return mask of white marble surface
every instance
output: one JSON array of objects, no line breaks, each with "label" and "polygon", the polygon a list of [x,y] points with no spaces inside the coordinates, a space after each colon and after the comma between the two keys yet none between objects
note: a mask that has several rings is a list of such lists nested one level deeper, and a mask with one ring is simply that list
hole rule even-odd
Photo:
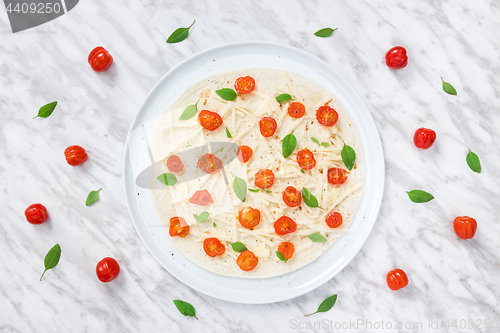
[{"label": "white marble surface", "polygon": [[[498,152],[500,120],[500,3],[496,0],[460,1],[260,1],[106,1],[86,0],[58,20],[12,35],[5,12],[0,13],[0,180],[1,184],[0,265],[0,332],[174,332],[187,331],[220,332],[307,332],[331,330],[338,332],[439,332],[498,332],[500,328],[485,329],[485,318],[500,326],[499,303],[499,202],[500,158]],[[291,45],[320,57],[347,78],[365,100],[377,124],[385,150],[387,180],[383,203],[375,228],[359,254],[340,274],[323,286],[297,299],[266,305],[240,305],[209,298],[183,285],[163,269],[148,252],[134,229],[126,209],[121,180],[123,145],[131,121],[150,88],[170,69],[185,58],[213,46],[241,40],[263,40]],[[118,259],[122,269],[119,277],[109,285],[97,281],[94,265],[106,255]],[[104,45],[115,58],[112,67],[104,73],[93,73],[87,62],[88,53],[97,45]],[[475,238],[466,242],[457,238],[452,229],[453,218],[459,215],[475,216],[479,226]],[[407,68],[395,71],[388,69],[383,61],[384,53],[395,44],[407,47],[410,60]],[[51,220],[40,226],[28,225],[23,216],[25,207],[39,201],[48,208]],[[412,143],[413,132],[419,127],[430,127],[437,132],[437,142],[428,151],[417,150]],[[78,169],[66,164],[62,151],[72,143],[85,146],[90,159]],[[397,267],[406,270],[411,284],[398,292],[389,291],[385,283],[386,272]],[[63,248],[59,265],[40,282],[44,255],[56,242]],[[187,41],[170,46],[164,42],[173,29],[188,25],[197,20]],[[326,296],[339,293],[337,305],[328,313],[306,318],[302,315],[313,311]],[[413,204],[404,191],[417,188],[429,190],[437,199],[425,204]],[[199,320],[180,315],[171,300],[180,298],[195,305]],[[483,172],[477,175],[468,169],[464,159],[469,148],[481,157]],[[54,100],[60,101],[52,117],[32,120],[40,106]],[[421,322],[423,328],[374,330],[380,323]],[[103,186],[100,202],[90,207],[83,205],[89,191]],[[327,26],[339,28],[330,39],[313,37],[314,31]],[[441,90],[440,75],[456,87],[459,96],[449,96]],[[457,320],[465,329],[443,327],[447,320]],[[371,322],[376,327],[350,325],[358,320]]]}]

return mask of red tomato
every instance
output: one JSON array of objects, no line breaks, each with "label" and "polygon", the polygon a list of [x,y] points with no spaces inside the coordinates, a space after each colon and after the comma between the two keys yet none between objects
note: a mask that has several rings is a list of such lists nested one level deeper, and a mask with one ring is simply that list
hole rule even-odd
[{"label": "red tomato", "polygon": [[305,107],[302,103],[298,102],[294,102],[290,104],[288,108],[288,115],[294,118],[301,118],[305,113]]},{"label": "red tomato", "polygon": [[101,72],[104,71],[109,68],[113,61],[113,58],[107,50],[100,46],[98,46],[91,51],[88,57],[88,61],[93,70],[97,72]]},{"label": "red tomato", "polygon": [[212,238],[206,238],[204,241],[203,247],[206,254],[211,257],[215,257],[224,254],[225,250],[225,246],[220,242],[220,240],[214,237],[210,237]]},{"label": "red tomato", "polygon": [[405,48],[400,46],[397,46],[392,48],[386,53],[385,57],[386,61],[386,65],[390,68],[394,69],[398,69],[406,67],[408,63],[408,59],[406,50]]},{"label": "red tomato", "polygon": [[292,207],[296,207],[300,205],[301,204],[302,196],[300,191],[299,191],[295,188],[291,186],[288,186],[283,193],[283,200],[287,206]]},{"label": "red tomato", "polygon": [[214,203],[210,193],[205,189],[203,190],[197,190],[189,200],[190,203],[196,204],[202,206],[206,206]]},{"label": "red tomato", "polygon": [[25,211],[25,216],[28,222],[32,224],[40,224],[46,221],[48,217],[47,209],[42,204],[36,203],[38,204],[33,204],[27,207]]},{"label": "red tomato", "polygon": [[217,172],[222,169],[222,162],[219,158],[214,155],[210,154],[205,154],[198,160],[197,164],[198,168],[199,168],[208,174],[212,174]]},{"label": "red tomato", "polygon": [[253,91],[255,87],[255,81],[252,77],[248,76],[244,77],[239,77],[235,82],[235,90],[240,94],[244,94],[249,93]]},{"label": "red tomato", "polygon": [[277,235],[284,235],[295,231],[297,227],[297,224],[290,218],[286,216],[281,216],[274,224],[274,228]]},{"label": "red tomato", "polygon": [[334,212],[329,214],[328,214],[325,219],[326,224],[331,228],[336,228],[340,226],[342,224],[343,220],[342,215],[338,212]]},{"label": "red tomato", "polygon": [[303,170],[307,170],[311,169],[315,167],[316,163],[313,153],[308,149],[304,148],[297,153],[297,161],[299,165]]},{"label": "red tomato", "polygon": [[261,135],[265,137],[270,137],[275,134],[277,127],[277,125],[276,120],[270,117],[263,117],[260,121],[259,123]]},{"label": "red tomato", "polygon": [[477,228],[477,223],[475,219],[467,216],[460,216],[455,219],[453,225],[455,232],[460,239],[469,239],[473,238],[476,232]]},{"label": "red tomato", "polygon": [[274,182],[274,178],[275,178],[274,174],[271,170],[267,169],[261,169],[256,173],[255,178],[255,186],[266,189],[272,186]]},{"label": "red tomato", "polygon": [[116,260],[110,257],[106,257],[97,263],[96,269],[96,273],[99,280],[106,283],[111,281],[116,278],[119,274],[120,270],[120,266]]},{"label": "red tomato", "polygon": [[181,160],[178,156],[174,155],[172,155],[167,159],[167,163],[166,164],[169,171],[174,172],[181,172],[183,169],[183,164]]},{"label": "red tomato", "polygon": [[294,244],[290,242],[283,242],[278,245],[278,251],[282,254],[285,259],[289,259],[293,256],[294,250]]},{"label": "red tomato", "polygon": [[327,178],[329,183],[334,185],[343,184],[347,179],[348,175],[348,171],[340,168],[331,168],[329,169],[328,170],[328,174]]},{"label": "red tomato", "polygon": [[178,236],[183,238],[186,237],[189,233],[190,228],[189,227],[186,222],[184,218],[180,217],[172,217],[170,220],[169,233],[171,237],[173,237]]},{"label": "red tomato", "polygon": [[202,126],[206,129],[210,131],[213,131],[218,128],[222,125],[223,121],[221,117],[218,113],[209,111],[207,110],[202,110],[199,115],[199,121]]},{"label": "red tomato", "polygon": [[430,148],[433,144],[436,138],[436,134],[433,130],[424,128],[420,128],[415,131],[413,142],[414,140],[414,144],[417,148],[426,149]]},{"label": "red tomato", "polygon": [[64,152],[67,163],[73,166],[77,166],[85,162],[86,161],[88,156],[84,148],[81,147],[76,145],[75,145],[67,147]]},{"label": "red tomato", "polygon": [[403,270],[399,269],[396,269],[389,272],[388,271],[387,278],[387,283],[390,289],[393,290],[398,290],[405,287],[408,283],[408,278],[406,274]]},{"label": "red tomato", "polygon": [[338,120],[338,113],[332,108],[328,106],[322,106],[317,110],[316,114],[316,118],[320,124],[321,124],[328,127],[334,126]]},{"label": "red tomato", "polygon": [[254,253],[248,250],[246,250],[241,253],[237,259],[237,264],[242,270],[246,271],[250,271],[254,269],[257,265],[258,263],[258,259],[254,254]]},{"label": "red tomato", "polygon": [[238,152],[237,157],[240,162],[245,163],[252,157],[253,153],[253,151],[251,147],[244,145],[243,145],[239,147],[239,151]]},{"label": "red tomato", "polygon": [[251,207],[245,207],[239,211],[238,218],[239,221],[242,226],[249,229],[254,227],[258,225],[260,221],[260,211]]}]

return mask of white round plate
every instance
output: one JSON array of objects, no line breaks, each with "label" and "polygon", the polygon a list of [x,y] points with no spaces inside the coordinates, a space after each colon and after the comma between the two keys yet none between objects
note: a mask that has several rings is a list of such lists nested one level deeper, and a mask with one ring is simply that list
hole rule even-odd
[{"label": "white round plate", "polygon": [[[127,206],[137,232],[148,249],[167,271],[182,282],[198,291],[216,298],[234,302],[255,304],[281,301],[293,298],[313,290],[332,278],[346,266],[359,251],[367,238],[375,222],[381,204],[384,182],[384,164],[382,146],[375,124],[365,104],[350,84],[335,70],[319,59],[303,51],[285,45],[263,42],[238,42],[215,47],[196,54],[182,62],[167,73],[153,88],[146,98],[133,121],[128,135],[124,154],[123,177]],[[349,229],[315,261],[295,271],[276,277],[260,279],[248,279],[223,276],[208,271],[196,265],[182,255],[171,242],[157,215],[149,190],[136,186],[136,176],[150,164],[147,142],[147,133],[151,133],[157,116],[176,100],[189,86],[211,75],[231,70],[246,68],[270,68],[295,72],[312,80],[334,93],[348,109],[358,127],[365,159],[365,183],[362,198],[357,212]]]}]

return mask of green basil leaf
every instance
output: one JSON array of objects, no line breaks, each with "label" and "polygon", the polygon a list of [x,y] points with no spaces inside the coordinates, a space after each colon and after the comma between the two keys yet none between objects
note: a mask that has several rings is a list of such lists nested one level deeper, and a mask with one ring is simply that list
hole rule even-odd
[{"label": "green basil leaf", "polygon": [[91,191],[88,195],[88,196],[86,200],[86,206],[89,206],[95,202],[99,197],[99,193],[102,189],[102,188],[96,191]]},{"label": "green basil leaf", "polygon": [[58,102],[56,101],[54,101],[54,102],[46,104],[39,109],[38,115],[33,118],[34,119],[38,117],[46,118],[50,116],[54,110]]},{"label": "green basil leaf", "polygon": [[245,202],[247,190],[247,186],[246,182],[242,179],[236,176],[233,182],[233,189],[237,197],[243,202]]},{"label": "green basil leaf", "polygon": [[337,294],[334,295],[327,298],[321,303],[316,312],[306,315],[304,316],[308,316],[321,312],[326,312],[330,310],[335,304],[337,299]]},{"label": "green basil leaf", "polygon": [[479,157],[474,153],[470,150],[466,157],[466,161],[468,165],[471,170],[477,173],[480,173],[481,171],[481,167]]},{"label": "green basil leaf", "polygon": [[194,317],[198,320],[198,319],[195,314],[195,310],[193,306],[189,303],[179,300],[173,300],[173,301],[177,308],[180,312],[182,314],[185,316]]},{"label": "green basil leaf", "polygon": [[315,36],[324,38],[329,37],[331,36],[334,31],[338,29],[338,28],[333,29],[331,28],[323,28],[314,33]]},{"label": "green basil leaf", "polygon": [[302,169],[300,169],[300,172],[304,174],[305,174],[305,171]]},{"label": "green basil leaf", "polygon": [[259,189],[248,189],[249,191],[257,193],[255,192],[259,192]]},{"label": "green basil leaf", "polygon": [[344,145],[341,151],[341,157],[345,165],[348,170],[352,170],[353,167],[355,163],[356,156],[355,152],[353,148],[344,143]]},{"label": "green basil leaf", "polygon": [[41,281],[46,271],[55,267],[58,263],[60,259],[61,253],[61,249],[59,244],[55,244],[49,251],[46,255],[44,261],[44,263],[45,269],[40,278],[40,282]]},{"label": "green basil leaf", "polygon": [[263,191],[267,193],[272,193],[272,191],[262,188]]},{"label": "green basil leaf", "polygon": [[222,99],[230,101],[236,100],[237,94],[233,89],[227,88],[221,88],[223,89],[216,90],[217,95],[219,95]]},{"label": "green basil leaf", "polygon": [[325,242],[326,240],[326,238],[320,234],[318,233],[314,233],[308,236],[311,240],[311,241],[316,242]]},{"label": "green basil leaf", "polygon": [[290,133],[289,135],[285,136],[284,140],[283,138],[282,147],[283,155],[286,159],[287,158],[292,154],[296,147],[297,141],[296,137],[292,134],[294,133]]},{"label": "green basil leaf", "polygon": [[282,253],[278,251],[276,251],[276,254],[278,258],[282,261],[286,263],[288,260],[289,259],[285,259]]},{"label": "green basil leaf", "polygon": [[240,242],[236,242],[231,244],[233,251],[238,252],[242,252],[247,250],[246,246],[242,243]]},{"label": "green basil leaf", "polygon": [[311,137],[311,140],[317,144],[320,144],[319,140],[317,138],[313,137]]},{"label": "green basil leaf", "polygon": [[442,90],[451,95],[457,95],[457,91],[455,89],[450,83],[446,82],[441,78],[442,82]]},{"label": "green basil leaf", "polygon": [[216,223],[214,221],[213,223],[213,227],[217,227]]},{"label": "green basil leaf", "polygon": [[169,37],[166,42],[169,43],[177,43],[182,41],[186,39],[188,36],[190,28],[193,26],[196,20],[194,20],[192,24],[189,27],[185,28],[179,28],[174,31]]},{"label": "green basil leaf", "polygon": [[177,179],[176,176],[170,173],[164,173],[157,177],[157,179],[163,183],[168,186],[172,186],[176,184],[177,183]]},{"label": "green basil leaf", "polygon": [[228,138],[232,138],[232,136],[227,127],[226,128],[226,134]]},{"label": "green basil leaf", "polygon": [[312,208],[322,208],[320,207],[319,207],[317,198],[309,191],[304,187],[302,189],[302,196],[306,205]]},{"label": "green basil leaf", "polygon": [[331,145],[327,142],[321,142],[321,144],[319,145],[326,147],[330,146]]},{"label": "green basil leaf", "polygon": [[431,195],[431,194],[421,190],[412,190],[414,191],[407,192],[410,199],[412,201],[416,203],[422,203],[430,201],[435,198]]},{"label": "green basil leaf", "polygon": [[276,101],[280,103],[283,102],[288,101],[292,99],[291,95],[284,93],[286,94],[281,94],[276,97]]},{"label": "green basil leaf", "polygon": [[189,105],[187,106],[181,115],[179,119],[182,120],[188,120],[190,119],[198,113],[197,105],[199,101],[198,100],[195,104]]},{"label": "green basil leaf", "polygon": [[209,212],[205,211],[203,212],[199,215],[193,214],[193,215],[197,221],[197,222],[201,222],[206,221],[209,217]]}]

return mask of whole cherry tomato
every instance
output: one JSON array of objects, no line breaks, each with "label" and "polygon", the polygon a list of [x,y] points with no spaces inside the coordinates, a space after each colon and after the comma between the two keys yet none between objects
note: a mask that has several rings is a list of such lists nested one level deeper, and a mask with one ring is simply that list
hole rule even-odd
[{"label": "whole cherry tomato", "polygon": [[403,270],[399,269],[396,269],[389,272],[388,271],[387,277],[387,281],[388,287],[392,290],[398,290],[405,287],[408,283],[408,278],[406,274]]},{"label": "whole cherry tomato", "polygon": [[332,108],[328,106],[322,106],[317,110],[316,114],[316,118],[320,124],[321,124],[328,127],[334,126],[338,120],[338,113]]},{"label": "whole cherry tomato", "polygon": [[237,259],[237,264],[242,270],[246,271],[250,271],[254,269],[257,265],[258,263],[258,259],[254,254],[254,253],[248,250],[246,250],[241,253]]},{"label": "whole cherry tomato", "polygon": [[292,207],[296,207],[300,205],[301,204],[302,196],[300,191],[299,191],[295,188],[291,186],[288,186],[283,193],[283,200],[287,206]]},{"label": "whole cherry tomato", "polygon": [[202,206],[206,206],[214,203],[210,193],[209,194],[208,190],[204,189],[205,190],[197,190],[189,200],[190,203],[196,204]]},{"label": "whole cherry tomato", "polygon": [[414,144],[417,148],[426,149],[430,148],[433,144],[436,138],[436,134],[433,130],[424,128],[420,128],[415,131],[413,142],[414,140]]},{"label": "whole cherry tomato", "polygon": [[460,216],[455,219],[453,225],[455,232],[460,239],[469,239],[473,238],[476,232],[477,228],[477,223],[475,219],[467,216]]},{"label": "whole cherry tomato", "polygon": [[88,61],[93,70],[97,72],[101,72],[104,71],[109,68],[113,61],[113,58],[107,50],[100,46],[98,46],[91,51],[88,58]]},{"label": "whole cherry tomato", "polygon": [[99,280],[106,283],[111,281],[116,278],[119,274],[120,270],[120,266],[116,260],[110,257],[106,257],[97,263],[96,269],[96,273]]},{"label": "whole cherry tomato", "polygon": [[47,209],[41,204],[37,203],[31,205],[26,208],[25,212],[25,216],[28,222],[32,224],[40,224],[46,221],[48,217]]},{"label": "whole cherry tomato", "polygon": [[238,152],[237,157],[240,162],[245,163],[252,157],[253,153],[253,151],[251,147],[244,145],[243,145],[239,147],[239,151]]},{"label": "whole cherry tomato", "polygon": [[314,168],[316,164],[316,161],[313,154],[309,149],[305,148],[304,148],[297,153],[297,161],[300,167],[304,170],[308,170]]},{"label": "whole cherry tomato", "polygon": [[206,110],[202,110],[199,115],[199,121],[202,126],[206,129],[210,131],[214,131],[222,125],[223,121],[221,117],[218,113]]},{"label": "whole cherry tomato", "polygon": [[394,69],[398,69],[406,67],[408,63],[408,59],[406,50],[405,48],[400,46],[397,46],[392,48],[386,53],[385,57],[386,61],[386,65],[390,68]]},{"label": "whole cherry tomato", "polygon": [[272,186],[274,182],[274,178],[275,178],[274,174],[271,170],[267,169],[261,169],[256,173],[255,178],[255,186],[259,187],[260,188],[266,189]]},{"label": "whole cherry tomato", "polygon": [[67,147],[64,152],[67,163],[73,166],[77,166],[83,163],[87,160],[88,156],[84,148],[81,147],[76,145],[75,145]]},{"label": "whole cherry tomato", "polygon": [[222,162],[217,156],[210,154],[205,154],[198,160],[197,164],[198,168],[199,168],[208,174],[212,174],[217,172],[222,169]]},{"label": "whole cherry tomato", "polygon": [[325,219],[326,224],[331,228],[336,228],[340,226],[342,224],[343,220],[342,215],[338,212],[334,212],[329,214],[328,214]]},{"label": "whole cherry tomato", "polygon": [[173,217],[170,219],[169,234],[172,237],[178,236],[182,238],[186,237],[189,233],[190,229],[186,222],[184,218],[180,217]]},{"label": "whole cherry tomato", "polygon": [[205,252],[208,256],[213,257],[219,256],[225,253],[225,246],[221,243],[219,239],[214,237],[210,237],[212,238],[206,238],[204,241],[203,247]]},{"label": "whole cherry tomato", "polygon": [[239,211],[238,218],[239,221],[242,226],[248,229],[252,228],[258,225],[260,221],[260,211],[251,207],[245,207]]},{"label": "whole cherry tomato", "polygon": [[255,87],[255,81],[252,77],[248,76],[244,77],[239,77],[235,82],[235,90],[240,94],[244,94],[249,93],[253,91]]},{"label": "whole cherry tomato", "polygon": [[294,244],[290,242],[283,242],[278,245],[278,251],[282,254],[285,259],[289,259],[293,256],[294,250]]},{"label": "whole cherry tomato", "polygon": [[298,102],[294,102],[290,104],[288,108],[288,113],[290,117],[297,118],[301,118],[305,113],[305,107],[302,103]]},{"label": "whole cherry tomato", "polygon": [[174,155],[172,155],[167,159],[167,163],[166,164],[169,171],[174,172],[181,172],[183,169],[183,164],[181,160],[178,156]]},{"label": "whole cherry tomato", "polygon": [[277,235],[284,235],[295,231],[297,227],[297,224],[290,218],[286,216],[281,216],[274,224],[274,228]]},{"label": "whole cherry tomato", "polygon": [[332,168],[328,169],[327,177],[329,183],[334,185],[343,184],[347,179],[348,175],[348,171],[340,168]]},{"label": "whole cherry tomato", "polygon": [[265,137],[270,137],[274,135],[277,129],[277,123],[274,118],[268,117],[264,117],[260,120],[259,125],[261,134]]}]

